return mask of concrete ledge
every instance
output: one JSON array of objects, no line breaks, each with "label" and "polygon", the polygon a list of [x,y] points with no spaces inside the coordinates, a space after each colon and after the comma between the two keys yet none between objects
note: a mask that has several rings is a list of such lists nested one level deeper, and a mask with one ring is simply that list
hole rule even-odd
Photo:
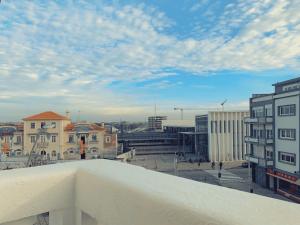
[{"label": "concrete ledge", "polygon": [[[84,161],[5,171],[0,172],[0,191],[1,195],[0,216],[0,223],[12,221],[46,212],[70,209],[76,209],[87,214],[100,224],[111,225],[119,224],[126,225],[151,225],[155,224],[164,225],[181,225],[185,224],[206,225],[254,225],[295,225],[295,221],[300,221],[299,205],[243,192],[189,180],[144,169],[140,167],[107,160],[88,160]],[[76,213],[67,215],[77,217]]]}]

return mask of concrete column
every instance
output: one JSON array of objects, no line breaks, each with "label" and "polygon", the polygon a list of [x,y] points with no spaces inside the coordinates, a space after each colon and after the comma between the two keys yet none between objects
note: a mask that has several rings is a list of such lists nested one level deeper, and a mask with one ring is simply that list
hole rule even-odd
[{"label": "concrete column", "polygon": [[75,225],[82,225],[82,211],[80,209],[76,208],[75,211]]},{"label": "concrete column", "polygon": [[49,225],[64,225],[63,222],[63,216],[64,218],[63,210],[53,210],[55,211],[50,211],[49,214]]}]

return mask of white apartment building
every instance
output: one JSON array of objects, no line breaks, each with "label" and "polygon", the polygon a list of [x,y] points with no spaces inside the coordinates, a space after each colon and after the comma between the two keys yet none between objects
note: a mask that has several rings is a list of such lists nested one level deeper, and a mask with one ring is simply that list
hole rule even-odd
[{"label": "white apartment building", "polygon": [[212,111],[205,115],[200,116],[196,116],[196,151],[199,151],[202,157],[207,159],[209,161],[228,161],[241,160],[245,159],[246,149],[246,145],[244,142],[244,137],[246,133],[246,128],[244,125],[244,118],[249,116],[249,111]]},{"label": "white apartment building", "polygon": [[249,136],[245,138],[246,143],[250,143],[249,154],[249,159],[251,163],[252,171],[252,180],[260,184],[276,191],[300,203],[300,141],[300,112],[300,78],[296,78],[274,84],[275,92],[270,94],[260,95],[254,95],[250,100],[251,117],[246,120],[249,132]]}]

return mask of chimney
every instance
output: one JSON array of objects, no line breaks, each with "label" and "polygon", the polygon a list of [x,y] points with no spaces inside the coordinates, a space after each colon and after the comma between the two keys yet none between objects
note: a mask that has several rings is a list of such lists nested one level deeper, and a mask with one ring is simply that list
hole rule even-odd
[{"label": "chimney", "polygon": [[71,119],[71,116],[70,111],[66,110],[66,117],[69,119]]}]

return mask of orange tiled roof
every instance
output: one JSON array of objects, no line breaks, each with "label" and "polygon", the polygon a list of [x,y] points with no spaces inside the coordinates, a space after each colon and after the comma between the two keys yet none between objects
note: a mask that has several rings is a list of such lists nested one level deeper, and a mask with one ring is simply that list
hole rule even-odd
[{"label": "orange tiled roof", "polygon": [[48,112],[44,112],[37,114],[24,118],[22,119],[26,121],[27,120],[70,120],[66,117],[51,111],[46,111]]},{"label": "orange tiled roof", "polygon": [[74,127],[75,127],[73,123],[71,123],[67,125],[64,129],[66,131],[73,131]]}]

